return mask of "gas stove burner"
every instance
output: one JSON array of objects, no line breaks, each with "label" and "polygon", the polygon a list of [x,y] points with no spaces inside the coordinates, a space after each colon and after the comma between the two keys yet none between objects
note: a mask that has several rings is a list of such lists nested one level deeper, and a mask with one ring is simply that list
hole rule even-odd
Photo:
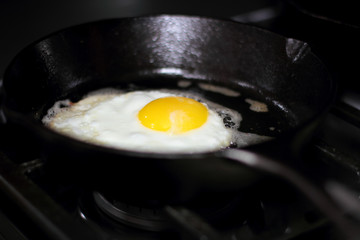
[{"label": "gas stove burner", "polygon": [[[163,205],[147,201],[143,203],[122,200],[100,192],[94,191],[92,195],[96,204],[103,214],[121,224],[135,228],[155,232],[159,232],[173,229],[174,220],[166,210],[167,204]],[[256,210],[259,208],[259,204],[253,202],[241,195],[229,195],[224,194],[224,196],[208,196],[197,199],[182,206],[196,216],[216,227],[224,227],[232,225],[229,220],[236,216],[236,219],[240,221],[246,219],[249,213],[249,209]]]},{"label": "gas stove burner", "polygon": [[138,206],[132,205],[125,203],[119,201],[111,198],[107,198],[102,194],[98,192],[94,192],[93,195],[95,201],[97,205],[102,211],[113,219],[117,221],[126,225],[140,229],[151,231],[161,231],[165,230],[169,228],[168,220],[167,216],[161,208],[154,208]]}]

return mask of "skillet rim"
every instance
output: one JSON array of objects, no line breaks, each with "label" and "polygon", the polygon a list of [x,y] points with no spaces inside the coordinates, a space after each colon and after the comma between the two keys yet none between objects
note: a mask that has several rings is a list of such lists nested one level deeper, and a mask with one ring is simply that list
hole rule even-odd
[{"label": "skillet rim", "polygon": [[[13,122],[21,125],[34,134],[34,135],[45,143],[45,139],[50,138],[56,141],[60,140],[68,145],[78,145],[84,149],[88,148],[94,151],[103,152],[109,154],[125,155],[130,157],[149,158],[160,159],[158,158],[171,159],[187,158],[185,159],[202,158],[208,156],[221,155],[222,150],[211,151],[191,153],[168,153],[140,152],[123,149],[101,146],[91,143],[85,142],[57,132],[26,116],[6,107],[6,84],[10,70],[14,64],[21,56],[25,52],[41,42],[54,36],[70,30],[90,25],[110,22],[131,21],[135,21],[139,19],[155,19],[168,17],[173,18],[202,19],[219,22],[234,24],[273,36],[286,40],[292,39],[263,28],[235,21],[235,20],[225,18],[196,15],[178,14],[150,14],[135,17],[113,18],[104,19],[82,23],[63,28],[48,34],[32,42],[20,50],[12,59],[6,68],[3,76],[2,87],[0,84],[0,94],[3,100],[1,104],[0,113]],[[326,65],[322,62],[320,58],[312,52],[310,48],[306,55],[309,55],[321,65],[326,73],[326,78],[329,86],[329,90],[325,106],[322,110],[314,114],[310,118],[280,134],[275,139],[238,148],[245,149],[251,147],[263,145],[278,139],[282,139],[289,135],[293,137],[304,128],[313,123],[328,111],[336,99],[337,85],[333,78],[331,77]],[[306,42],[299,40],[295,40],[304,44]]]}]

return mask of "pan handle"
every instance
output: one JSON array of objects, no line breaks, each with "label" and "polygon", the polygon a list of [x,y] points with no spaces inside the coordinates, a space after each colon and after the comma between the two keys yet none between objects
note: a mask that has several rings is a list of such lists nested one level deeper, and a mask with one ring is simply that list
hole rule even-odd
[{"label": "pan handle", "polygon": [[309,181],[303,176],[294,170],[279,162],[277,162],[265,156],[256,153],[241,149],[227,149],[220,154],[227,159],[232,160],[257,170],[275,175],[289,182],[308,198],[313,204],[327,216],[347,238],[345,239],[352,240],[359,239],[360,234],[360,230],[347,220],[339,208],[334,202],[332,198]]},{"label": "pan handle", "polygon": [[6,119],[5,115],[3,111],[2,105],[3,97],[3,81],[4,80],[0,79],[0,124],[5,124],[7,122]]}]

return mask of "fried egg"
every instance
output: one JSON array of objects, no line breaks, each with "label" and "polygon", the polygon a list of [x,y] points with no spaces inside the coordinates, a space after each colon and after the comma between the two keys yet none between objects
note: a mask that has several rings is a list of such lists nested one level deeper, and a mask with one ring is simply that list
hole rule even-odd
[{"label": "fried egg", "polygon": [[50,128],[60,133],[91,143],[103,146],[133,151],[164,153],[191,153],[213,151],[225,148],[231,145],[235,137],[234,131],[238,129],[241,119],[241,115],[235,111],[211,102],[193,94],[182,94],[168,90],[122,92],[113,90],[93,92],[76,103],[72,103],[68,100],[59,101],[51,108],[43,119],[43,123]]}]

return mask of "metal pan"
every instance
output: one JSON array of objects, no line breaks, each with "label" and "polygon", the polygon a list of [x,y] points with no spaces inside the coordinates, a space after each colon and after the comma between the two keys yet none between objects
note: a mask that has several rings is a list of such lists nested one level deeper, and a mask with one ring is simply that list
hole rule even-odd
[{"label": "metal pan", "polygon": [[[14,125],[34,135],[41,143],[49,165],[58,169],[64,176],[73,175],[81,178],[103,191],[116,188],[122,197],[134,199],[154,199],[167,202],[183,202],[203,193],[226,193],[246,189],[265,175],[230,160],[226,151],[194,154],[170,154],[142,153],[101,147],[75,140],[57,133],[43,126],[40,120],[55,101],[67,98],[76,101],[89,91],[109,86],[124,89],[150,89],[164,88],[196,91],[210,100],[239,111],[243,116],[240,131],[270,136],[274,139],[244,147],[242,151],[248,151],[282,159],[282,154],[286,156],[285,164],[291,165],[295,162],[288,162],[288,152],[298,151],[310,136],[312,131],[333,100],[335,91],[334,84],[324,66],[312,52],[306,43],[274,34],[264,30],[230,21],[201,17],[160,15],[144,17],[106,20],[85,24],[60,31],[44,38],[29,46],[19,53],[6,70],[2,90],[2,118],[4,123]],[[267,113],[252,112],[244,99],[248,98],[264,102],[270,107]],[[242,94],[236,97],[200,88],[203,83],[234,90]],[[182,87],[180,81],[189,81],[190,86]]]},{"label": "metal pan", "polygon": [[[248,147],[251,151],[270,153],[266,149],[280,147],[279,153],[300,148],[317,122],[332,102],[335,90],[334,85],[322,63],[311,52],[307,44],[293,39],[289,39],[257,28],[229,21],[198,17],[161,15],[146,17],[106,20],[73,27],[53,34],[29,46],[18,54],[7,69],[4,77],[2,110],[6,121],[34,134],[43,143],[44,151],[49,157],[49,161],[77,171],[68,171],[91,176],[95,183],[104,186],[103,182],[118,186],[128,196],[152,199],[176,199],[185,200],[199,192],[224,192],[236,190],[249,186],[263,176],[222,158],[222,153],[180,154],[148,154],[100,147],[78,141],[51,131],[42,125],[41,120],[49,107],[57,100],[69,98],[75,101],[89,91],[110,86],[125,89],[165,88],[197,91],[209,99],[241,112],[243,116],[240,131],[272,136],[274,139],[261,144],[255,144]],[[201,89],[198,83],[206,83],[238,91],[242,95],[234,97]],[[245,98],[266,102],[269,108],[267,113],[251,112]],[[179,81],[191,81],[190,87],[184,88],[179,87]],[[282,142],[290,142],[285,148]]]}]

